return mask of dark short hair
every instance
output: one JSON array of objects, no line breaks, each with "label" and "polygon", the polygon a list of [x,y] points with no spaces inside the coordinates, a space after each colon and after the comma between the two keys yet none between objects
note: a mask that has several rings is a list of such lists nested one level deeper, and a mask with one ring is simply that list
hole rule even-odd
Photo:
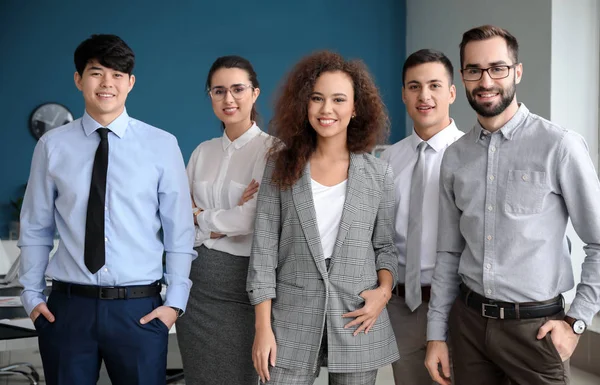
[{"label": "dark short hair", "polygon": [[93,60],[97,60],[102,66],[131,75],[135,62],[135,55],[129,46],[118,36],[109,34],[95,34],[78,45],[74,55],[74,61],[77,72],[82,75],[85,68],[88,63]]},{"label": "dark short hair", "polygon": [[[205,86],[206,91],[210,91],[212,84],[212,77],[217,70],[224,68],[237,68],[246,71],[253,88],[260,88],[257,75],[250,61],[242,57],[234,55],[230,55],[228,56],[223,56],[216,59],[211,66],[208,73]],[[254,104],[251,111],[250,119],[256,122],[259,116],[256,106],[256,104]]]},{"label": "dark short hair", "polygon": [[405,78],[407,70],[422,64],[429,63],[441,63],[444,67],[448,75],[450,85],[454,84],[454,70],[453,66],[451,62],[445,54],[439,51],[431,49],[422,49],[413,53],[408,57],[404,63],[402,75],[403,86],[405,83]]},{"label": "dark short hair", "polygon": [[494,37],[500,37],[504,39],[507,45],[509,53],[514,64],[518,63],[518,55],[519,47],[517,39],[505,29],[491,25],[485,25],[473,28],[464,33],[460,46],[460,59],[461,69],[464,65],[464,55],[465,47],[469,42],[476,41],[481,41],[490,39]]}]

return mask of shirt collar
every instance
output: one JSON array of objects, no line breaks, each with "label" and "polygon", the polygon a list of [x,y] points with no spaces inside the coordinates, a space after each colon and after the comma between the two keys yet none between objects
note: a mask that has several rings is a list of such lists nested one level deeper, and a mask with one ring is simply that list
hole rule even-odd
[{"label": "shirt collar", "polygon": [[[498,130],[507,140],[512,140],[517,130],[529,114],[529,110],[524,103],[519,103],[519,107],[517,111],[513,117],[503,126]],[[481,126],[478,120],[475,126],[476,140],[477,141],[484,135],[488,135],[491,133]]]},{"label": "shirt collar", "polygon": [[225,130],[223,133],[222,140],[222,144],[223,150],[227,150],[227,149],[232,143],[236,150],[241,148],[249,142],[255,137],[261,133],[260,129],[254,121],[253,124],[246,132],[232,142],[227,136]]},{"label": "shirt collar", "polygon": [[[453,119],[451,119],[451,123],[427,141],[427,144],[436,152],[443,150],[455,141],[455,134],[459,131]],[[423,141],[417,134],[413,126],[413,132],[410,138],[411,147],[417,152],[417,146]]]},{"label": "shirt collar", "polygon": [[[124,136],[129,123],[129,116],[125,108],[122,113],[106,127],[110,129],[114,134],[121,138]],[[88,137],[95,132],[99,127],[105,127],[96,121],[85,110],[82,120],[82,125],[85,133]]]}]

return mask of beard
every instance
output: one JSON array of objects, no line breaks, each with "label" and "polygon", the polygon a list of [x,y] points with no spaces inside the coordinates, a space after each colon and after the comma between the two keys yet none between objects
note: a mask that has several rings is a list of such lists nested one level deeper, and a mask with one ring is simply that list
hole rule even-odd
[{"label": "beard", "polygon": [[[514,99],[516,91],[516,84],[514,81],[508,89],[498,87],[492,88],[488,88],[478,87],[469,93],[468,89],[466,92],[467,99],[472,108],[475,110],[477,114],[483,117],[494,117],[505,111]],[[498,93],[501,98],[500,102],[496,105],[490,102],[477,103],[475,95],[479,93]]]}]

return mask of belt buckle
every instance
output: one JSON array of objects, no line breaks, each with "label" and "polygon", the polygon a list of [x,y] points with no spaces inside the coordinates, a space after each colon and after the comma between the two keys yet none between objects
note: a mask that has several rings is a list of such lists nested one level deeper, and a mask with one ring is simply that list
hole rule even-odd
[{"label": "belt buckle", "polygon": [[[504,308],[500,307],[496,304],[494,304],[482,303],[482,310],[481,315],[486,318],[495,319],[504,319]],[[499,317],[495,316],[492,316],[487,314],[487,309],[489,308],[498,308],[499,310]]]},{"label": "belt buckle", "polygon": [[106,296],[105,291],[107,289],[114,289],[115,287],[113,286],[111,287],[100,287],[99,296],[100,299],[110,300],[114,299],[114,298]]}]

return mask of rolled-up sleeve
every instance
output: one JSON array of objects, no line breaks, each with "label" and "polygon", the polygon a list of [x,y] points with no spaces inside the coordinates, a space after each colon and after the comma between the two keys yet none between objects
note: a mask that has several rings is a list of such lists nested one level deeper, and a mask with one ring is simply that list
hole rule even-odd
[{"label": "rolled-up sleeve", "polygon": [[269,299],[276,298],[276,271],[278,260],[279,241],[281,228],[280,220],[281,216],[280,187],[272,181],[272,175],[274,168],[274,163],[270,159],[266,165],[258,196],[253,241],[249,263],[246,288],[252,305],[256,305]]},{"label": "rolled-up sleeve", "polygon": [[393,172],[390,166],[388,165],[384,176],[382,197],[377,211],[372,238],[373,247],[375,252],[376,270],[384,269],[390,271],[393,277],[394,287],[398,280],[398,252],[394,242],[395,196],[395,189],[393,179]]}]

